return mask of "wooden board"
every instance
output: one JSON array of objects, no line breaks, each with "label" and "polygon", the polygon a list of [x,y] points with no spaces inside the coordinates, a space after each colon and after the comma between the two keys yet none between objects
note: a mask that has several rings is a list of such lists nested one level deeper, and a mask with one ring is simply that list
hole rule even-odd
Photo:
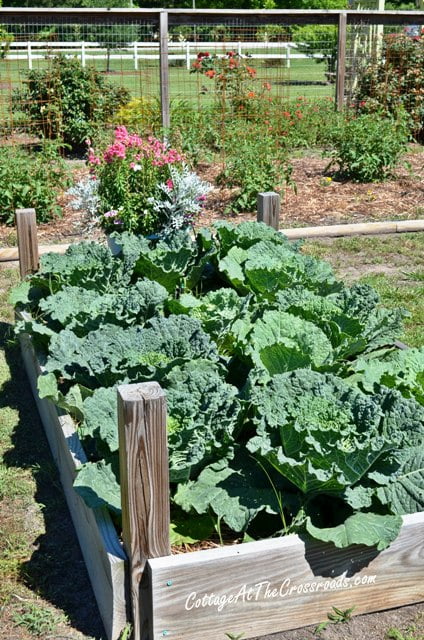
[{"label": "wooden board", "polygon": [[227,638],[226,633],[243,634],[244,639],[322,622],[333,606],[343,609],[355,606],[354,614],[373,612],[424,600],[424,513],[405,516],[400,535],[389,548],[379,553],[373,548],[356,546],[340,550],[331,545],[312,541],[305,542],[296,535],[273,539],[149,560],[148,565],[154,615],[150,640],[155,640],[167,636],[175,640],[218,640]]},{"label": "wooden board", "polygon": [[60,473],[61,482],[82,552],[108,640],[117,640],[127,621],[127,614],[125,584],[125,573],[126,557],[109,515],[106,509],[89,509],[73,488],[73,482],[78,468],[87,460],[81,445],[72,420],[69,416],[60,414],[56,406],[49,400],[39,398],[37,390],[37,378],[41,370],[29,337],[24,335],[20,337],[22,356],[31,387],[51,450],[54,459]]}]

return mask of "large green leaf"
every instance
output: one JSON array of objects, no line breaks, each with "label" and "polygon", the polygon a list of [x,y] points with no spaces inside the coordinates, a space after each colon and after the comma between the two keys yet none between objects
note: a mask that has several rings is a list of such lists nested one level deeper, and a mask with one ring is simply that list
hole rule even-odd
[{"label": "large green leaf", "polygon": [[244,531],[259,512],[264,511],[274,514],[279,513],[279,504],[274,491],[266,475],[259,466],[239,456],[229,467],[224,461],[210,465],[201,473],[196,481],[191,481],[179,485],[175,497],[175,501],[182,509],[202,514],[212,511],[218,519],[222,519],[230,528],[237,532]]},{"label": "large green leaf", "polygon": [[83,437],[89,436],[101,443],[105,443],[108,449],[111,453],[118,451],[119,446],[118,429],[117,398],[117,391],[115,387],[110,388],[99,388],[95,390],[92,396],[85,399],[83,405],[84,421],[80,428],[81,433]]},{"label": "large green leaf", "polygon": [[389,504],[392,512],[398,514],[405,514],[424,511],[424,447],[422,443],[420,446],[411,447],[402,449],[398,454],[400,466],[397,472],[388,477],[387,484],[377,489],[377,495],[383,504]]},{"label": "large green leaf", "polygon": [[257,319],[249,337],[250,347],[249,352],[254,363],[258,366],[267,368],[271,375],[304,366],[311,365],[317,367],[322,365],[326,362],[331,362],[332,354],[332,346],[326,335],[315,324],[288,313],[277,311],[266,311],[261,318]]},{"label": "large green leaf", "polygon": [[315,538],[324,542],[332,542],[336,547],[343,548],[353,545],[357,545],[376,546],[377,550],[382,550],[389,546],[399,533],[402,523],[402,518],[399,516],[385,515],[380,515],[372,513],[356,513],[346,519],[344,523],[335,527],[327,528],[319,528],[314,526],[309,518],[307,519],[306,528],[309,534]]},{"label": "large green leaf", "polygon": [[95,462],[87,462],[80,468],[74,481],[74,489],[81,497],[90,508],[106,507],[120,514],[121,508],[121,500],[120,489],[117,476],[114,471],[113,466],[110,462],[103,461]]},{"label": "large green leaf", "polygon": [[168,292],[173,293],[178,285],[187,274],[194,261],[197,254],[197,249],[196,245],[185,232],[180,232],[165,240],[161,240],[154,248],[140,254],[135,267],[135,273],[157,282],[163,286]]},{"label": "large green leaf", "polygon": [[351,379],[367,392],[374,393],[379,385],[383,385],[389,388],[394,388],[400,391],[404,397],[413,397],[424,406],[424,347],[417,349],[398,350],[385,354],[384,358],[361,358],[354,363],[352,368],[355,373]]},{"label": "large green leaf", "polygon": [[397,446],[383,435],[381,406],[374,399],[352,389],[337,377],[308,370],[299,370],[291,373],[276,375],[264,385],[252,387],[249,398],[253,412],[253,421],[256,426],[257,435],[250,439],[247,445],[250,451],[268,460],[276,470],[306,494],[316,494],[320,492],[337,494],[361,480],[381,456]]},{"label": "large green leaf", "polygon": [[198,358],[217,360],[218,356],[215,345],[202,330],[199,321],[180,314],[180,316],[160,317],[151,319],[146,327],[133,326],[128,328],[107,324],[81,338],[67,328],[51,338],[50,355],[46,363],[46,371],[56,372],[65,378],[72,379],[88,386],[110,386],[129,377],[140,381],[160,377],[166,369],[181,360],[190,360]]}]

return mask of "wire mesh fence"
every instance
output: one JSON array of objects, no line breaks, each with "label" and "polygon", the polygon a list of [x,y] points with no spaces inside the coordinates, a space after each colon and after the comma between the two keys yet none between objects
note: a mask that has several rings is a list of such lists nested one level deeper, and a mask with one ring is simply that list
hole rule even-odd
[{"label": "wire mesh fence", "polygon": [[[405,16],[392,16],[392,24],[379,24],[375,13],[363,21],[356,11],[355,20],[347,23],[345,39],[340,50],[340,12],[327,12],[327,16],[303,12],[277,15],[271,11],[272,22],[267,23],[263,14],[246,18],[240,13],[196,13],[191,15],[169,12],[166,59],[160,45],[160,12],[121,12],[111,16],[101,12],[21,12],[16,16],[2,9],[0,39],[0,109],[3,133],[31,133],[39,127],[45,133],[55,127],[53,118],[58,117],[50,107],[51,97],[59,92],[57,66],[76,61],[85,74],[97,74],[99,95],[90,108],[93,112],[108,92],[114,92],[115,98],[105,111],[106,125],[120,118],[155,129],[168,122],[163,112],[169,109],[170,126],[186,112],[212,111],[224,121],[241,115],[250,122],[276,108],[281,109],[299,102],[324,100],[347,104],[353,101],[364,72],[381,63],[388,37],[405,29]],[[407,42],[402,46],[414,46],[421,33],[422,15],[420,24],[406,26]],[[402,56],[402,47],[390,55]],[[168,84],[164,102],[163,82]],[[337,81],[344,85],[336,91]],[[412,19],[416,22],[421,16],[414,15]]]},{"label": "wire mesh fence", "polygon": [[[0,136],[4,147],[21,145],[37,150],[46,138],[83,158],[87,151],[87,138],[94,138],[98,150],[111,142],[113,130],[119,124],[143,136],[165,137],[193,165],[206,164],[214,169],[206,177],[221,186],[238,189],[230,212],[251,211],[259,191],[281,190],[293,185],[289,155],[297,147],[326,146],[334,137],[334,129],[342,137],[339,114],[386,114],[394,119],[407,120],[414,136],[422,139],[424,118],[424,12],[340,11],[273,11],[251,12],[236,11],[70,10],[0,10]],[[369,122],[380,147],[376,123]],[[7,156],[2,165],[11,164]]]}]

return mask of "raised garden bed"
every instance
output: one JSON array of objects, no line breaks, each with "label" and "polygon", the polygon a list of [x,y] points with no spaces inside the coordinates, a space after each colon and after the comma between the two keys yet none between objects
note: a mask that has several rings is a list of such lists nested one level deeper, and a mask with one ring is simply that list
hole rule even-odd
[{"label": "raised garden bed", "polygon": [[[108,638],[116,640],[127,620],[133,619],[135,640],[151,640],[167,636],[188,640],[240,635],[252,637],[321,621],[332,607],[362,613],[418,602],[423,599],[424,514],[402,515],[422,509],[421,450],[424,420],[419,374],[423,369],[424,350],[395,351],[401,313],[377,308],[378,299],[370,288],[350,289],[336,282],[328,265],[308,259],[267,227],[219,225],[216,238],[204,232],[195,241],[185,236],[151,246],[143,239],[125,236],[122,257],[112,258],[106,249],[94,245],[75,247],[63,258],[49,256],[32,282],[24,282],[13,295],[24,323],[19,323],[24,361],[66,493]],[[195,534],[202,541],[215,529],[221,535],[221,519],[238,538],[248,535],[259,541],[171,556],[170,549],[170,497],[173,505],[173,526],[187,541],[187,526],[208,519],[209,533]],[[73,412],[91,457],[87,462],[72,419],[61,414],[49,399],[39,400],[39,393]],[[106,509],[89,509],[86,505],[108,504],[116,514],[122,505],[122,545]],[[292,294],[290,264],[305,300],[284,300]],[[93,290],[93,281],[104,283],[103,273],[112,279],[107,292]],[[199,319],[188,314],[200,305],[204,325],[218,341],[214,344]],[[218,295],[209,278],[227,282]],[[137,305],[127,306],[128,289],[136,295]],[[164,394],[156,379],[167,391],[169,416],[167,424]],[[35,344],[42,354],[43,368],[35,356]],[[192,291],[180,296],[179,282]],[[250,316],[239,317],[251,302]],[[371,362],[354,356],[371,353]],[[281,536],[291,528],[302,534]],[[180,407],[190,407],[190,421]],[[116,472],[119,451],[120,489]],[[332,322],[329,338],[323,331]]]},{"label": "raised garden bed", "polygon": [[[355,606],[354,614],[367,613],[419,602],[424,599],[424,512],[405,516],[401,533],[388,549],[378,553],[374,548],[356,545],[345,549],[337,549],[331,544],[303,540],[297,535],[151,559],[147,563],[147,580],[142,587],[141,606],[148,614],[142,636],[143,640],[154,640],[167,636],[181,640],[203,640],[225,638],[226,633],[243,633],[245,638],[291,629],[322,621],[333,605],[343,610]],[[117,640],[130,615],[130,604],[126,587],[126,556],[106,509],[89,510],[71,486],[78,468],[86,459],[71,419],[61,413],[51,401],[39,398],[36,382],[41,369],[28,336],[21,338],[23,360],[54,459],[60,471],[61,480],[108,639]]]}]

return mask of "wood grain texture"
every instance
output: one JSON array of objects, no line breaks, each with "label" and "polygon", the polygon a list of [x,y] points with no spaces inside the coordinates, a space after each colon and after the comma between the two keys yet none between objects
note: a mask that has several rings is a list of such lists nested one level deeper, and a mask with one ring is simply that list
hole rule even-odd
[{"label": "wood grain texture", "polygon": [[274,192],[266,192],[262,193],[258,193],[257,200],[257,222],[263,222],[278,231],[279,229],[280,207],[280,195]]},{"label": "wood grain texture", "polygon": [[[129,561],[130,585],[133,616],[134,637],[138,640],[142,637],[148,637],[150,633],[151,615],[149,605],[141,606],[141,584],[147,559],[170,555],[169,533],[170,525],[169,484],[169,469],[166,424],[166,405],[165,394],[158,383],[153,382],[137,384],[123,385],[118,387],[118,410],[119,444],[122,514],[122,536]],[[149,596],[143,583],[143,599]]]},{"label": "wood grain texture", "polygon": [[267,540],[147,561],[151,585],[154,616],[153,640],[163,638],[163,632],[174,640],[225,640],[227,633],[243,633],[245,638],[291,629],[325,620],[327,612],[334,606],[344,609],[355,606],[354,614],[377,611],[424,600],[424,513],[405,516],[401,533],[389,548],[379,553],[372,548],[357,546],[339,550],[332,545],[311,541],[305,542],[298,536]]},{"label": "wood grain texture", "polygon": [[74,525],[108,640],[117,640],[128,619],[125,588],[126,557],[107,509],[89,509],[73,488],[73,482],[78,468],[87,460],[72,420],[67,414],[62,415],[53,403],[46,399],[40,399],[37,390],[37,378],[41,371],[29,337],[24,335],[20,339],[22,356],[31,387],[55,463],[59,470],[62,485],[68,506]]},{"label": "wood grain texture", "polygon": [[402,221],[367,223],[357,223],[338,225],[328,225],[309,227],[280,229],[280,232],[285,235],[290,239],[310,238],[319,237],[333,237],[357,235],[372,235],[413,232],[424,231],[424,220],[407,220]]},{"label": "wood grain texture", "polygon": [[[7,248],[0,248],[0,262],[7,261],[19,261],[19,251],[17,247],[9,247]],[[58,245],[38,245],[38,254],[40,255],[51,252],[56,253],[65,253],[66,249],[71,245],[68,244],[62,244]]]},{"label": "wood grain texture", "polygon": [[19,264],[21,279],[34,272],[38,269],[39,259],[37,233],[36,214],[35,209],[17,209],[15,213],[18,246]]}]

